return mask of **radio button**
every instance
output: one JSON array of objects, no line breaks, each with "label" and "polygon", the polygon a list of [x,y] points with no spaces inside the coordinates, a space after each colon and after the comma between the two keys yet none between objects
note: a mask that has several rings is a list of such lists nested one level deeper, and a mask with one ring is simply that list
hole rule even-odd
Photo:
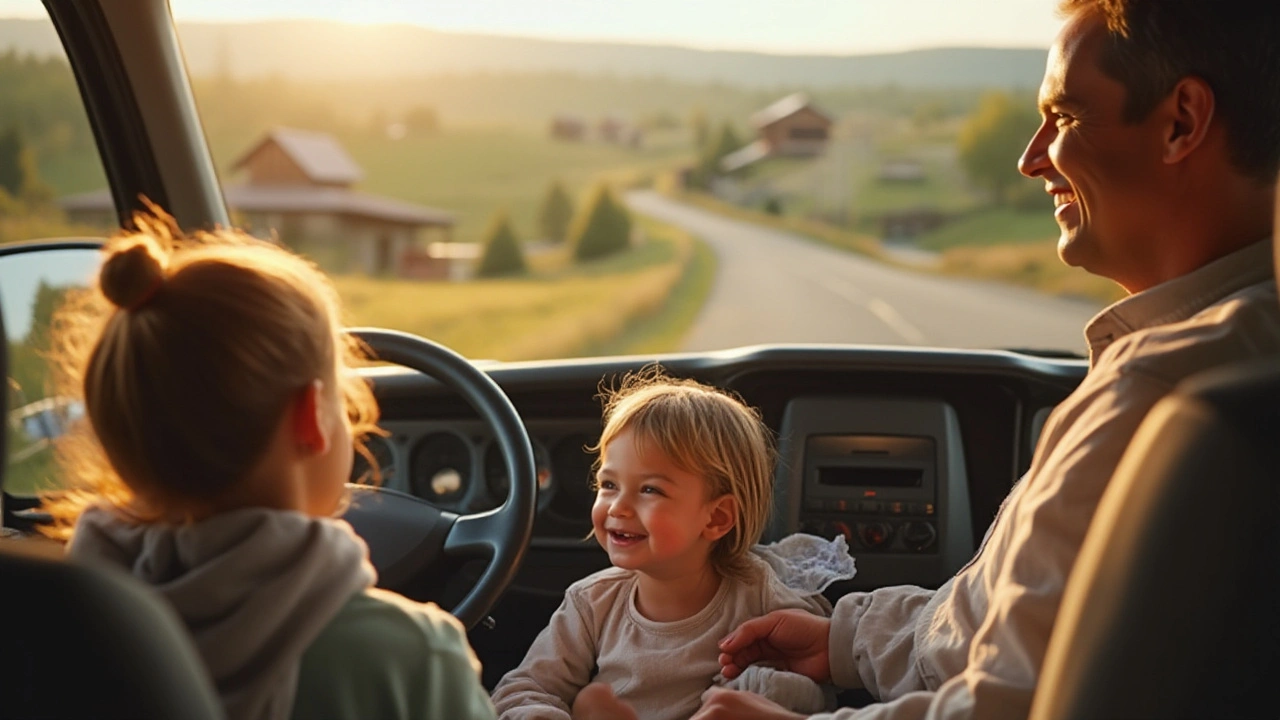
[{"label": "radio button", "polygon": [[871,514],[878,514],[880,511],[880,504],[878,501],[870,500],[863,500],[858,503],[858,511],[862,513]]},{"label": "radio button", "polygon": [[889,504],[889,512],[894,515],[902,515],[905,511],[904,507],[904,503],[900,502],[893,502]]}]

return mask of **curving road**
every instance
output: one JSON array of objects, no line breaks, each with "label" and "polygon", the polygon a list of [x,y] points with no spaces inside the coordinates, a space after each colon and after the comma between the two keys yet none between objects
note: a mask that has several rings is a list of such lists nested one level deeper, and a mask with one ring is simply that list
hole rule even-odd
[{"label": "curving road", "polygon": [[762,343],[854,343],[976,348],[1033,348],[1084,351],[1083,327],[1100,306],[1082,301],[1052,297],[1031,290],[987,282],[951,278],[910,271],[822,245],[790,233],[734,220],[675,201],[652,191],[638,191],[627,194],[626,202],[634,211],[683,228],[708,243],[718,257],[717,276],[707,302],[685,340],[683,351],[702,351]]}]

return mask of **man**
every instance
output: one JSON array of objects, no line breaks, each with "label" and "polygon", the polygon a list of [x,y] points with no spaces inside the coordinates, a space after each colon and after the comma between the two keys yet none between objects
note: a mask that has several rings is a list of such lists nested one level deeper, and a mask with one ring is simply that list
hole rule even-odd
[{"label": "man", "polygon": [[[976,557],[938,591],[896,586],[841,598],[830,621],[782,611],[745,623],[722,642],[721,662],[729,678],[754,661],[771,660],[800,673],[847,688],[865,688],[882,703],[819,718],[1019,718],[1027,715],[1063,589],[1098,501],[1136,428],[1153,405],[1185,377],[1217,365],[1280,352],[1280,313],[1271,261],[1269,237],[1280,146],[1280,3],[1251,0],[1067,0],[1060,5],[1067,22],[1052,47],[1039,99],[1043,121],[1018,164],[1023,174],[1042,179],[1055,202],[1062,261],[1116,281],[1133,295],[1104,310],[1087,326],[1091,368],[1083,384],[1050,416],[1029,473],[1010,494]],[[750,694],[713,689],[695,720],[799,717]]]}]

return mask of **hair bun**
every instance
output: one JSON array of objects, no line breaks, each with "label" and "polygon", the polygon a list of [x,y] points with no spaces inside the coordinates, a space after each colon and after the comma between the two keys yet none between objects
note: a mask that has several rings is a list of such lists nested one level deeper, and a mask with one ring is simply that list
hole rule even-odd
[{"label": "hair bun", "polygon": [[165,258],[157,244],[148,236],[137,236],[110,250],[99,274],[99,286],[104,296],[115,305],[126,310],[136,309],[147,302],[158,291],[165,281]]}]

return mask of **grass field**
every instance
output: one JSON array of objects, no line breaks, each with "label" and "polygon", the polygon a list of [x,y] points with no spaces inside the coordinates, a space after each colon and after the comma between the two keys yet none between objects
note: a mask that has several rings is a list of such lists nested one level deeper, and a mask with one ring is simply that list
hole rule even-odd
[{"label": "grass field", "polygon": [[940,270],[944,273],[1004,281],[1029,286],[1046,293],[1087,298],[1106,303],[1114,302],[1124,296],[1124,290],[1114,282],[1065,265],[1058,257],[1055,240],[987,246],[957,247],[944,251]]},{"label": "grass field", "polygon": [[941,250],[961,246],[982,246],[1047,241],[1057,238],[1060,229],[1053,217],[1051,208],[1035,210],[1018,210],[1007,208],[989,208],[964,214],[940,228],[920,236],[913,241],[915,245],[927,250]]},{"label": "grass field", "polygon": [[[435,135],[394,140],[367,132],[351,132],[337,137],[365,174],[357,190],[391,197],[452,212],[456,219],[455,240],[477,242],[495,211],[508,210],[518,239],[534,240],[537,210],[550,183],[558,178],[578,201],[597,179],[644,175],[668,168],[691,153],[687,135],[682,131],[649,135],[643,148],[634,149],[592,141],[577,143],[556,142],[538,132],[516,128],[478,127],[443,130]],[[256,140],[256,136],[234,135],[211,138],[210,143],[224,183],[238,180],[228,168]]]},{"label": "grass field", "polygon": [[378,326],[414,333],[447,345],[468,357],[509,361],[578,356],[597,353],[662,352],[675,350],[709,289],[708,254],[693,237],[667,226],[644,222],[647,241],[623,254],[579,266],[566,263],[528,278],[477,280],[464,283],[427,283],[348,276],[334,279],[353,324]]}]

